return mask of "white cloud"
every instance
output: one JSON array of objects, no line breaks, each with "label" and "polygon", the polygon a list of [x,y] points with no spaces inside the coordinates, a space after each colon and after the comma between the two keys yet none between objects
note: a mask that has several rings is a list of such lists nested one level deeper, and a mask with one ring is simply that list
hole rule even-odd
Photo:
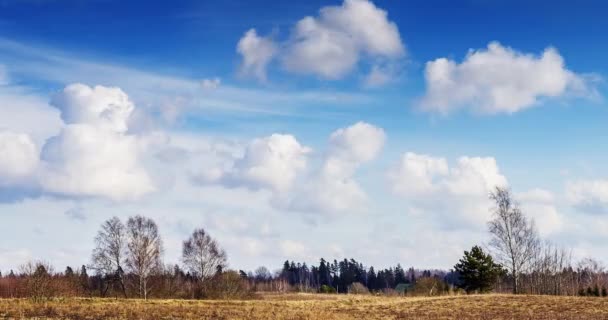
[{"label": "white cloud", "polygon": [[608,212],[608,180],[604,179],[599,179],[595,180],[581,180],[568,182],[566,185],[566,199],[574,206],[584,211],[592,213],[604,213]]},{"label": "white cloud", "polygon": [[548,48],[539,56],[520,52],[492,41],[485,50],[470,51],[461,64],[447,58],[441,58],[427,62],[425,73],[427,92],[422,101],[422,107],[426,110],[446,114],[454,110],[467,108],[480,113],[513,113],[539,104],[542,98],[554,98],[563,96],[570,92],[585,95],[589,95],[593,90],[589,88],[584,77],[566,69],[563,57],[553,48]]},{"label": "white cloud", "polygon": [[147,142],[142,139],[141,144],[137,137],[126,133],[129,116],[134,108],[128,97],[121,89],[98,86],[93,88],[80,84],[71,84],[52,99],[52,105],[61,111],[61,117],[67,124],[58,135],[50,138],[42,148],[41,157],[42,162],[39,177],[41,186],[48,192],[76,196],[99,196],[117,200],[134,199],[155,190],[151,179],[139,161],[139,154],[142,148]]},{"label": "white cloud", "polygon": [[364,122],[358,122],[346,128],[341,128],[333,132],[329,139],[329,157],[336,160],[359,164],[373,160],[378,155],[384,144],[386,137],[383,129]]},{"label": "white cloud", "polygon": [[214,77],[216,78],[207,79],[203,79],[201,83],[202,88],[205,90],[213,90],[218,88],[221,84],[221,79],[218,77]]},{"label": "white cloud", "polygon": [[33,174],[37,167],[39,157],[37,148],[28,135],[24,134],[19,134],[7,131],[0,130],[0,185],[6,185],[14,183],[21,183],[23,179],[26,179]]},{"label": "white cloud", "polygon": [[330,135],[327,155],[320,169],[316,171],[302,183],[287,202],[287,207],[292,210],[313,213],[326,213],[333,214],[365,211],[367,196],[354,178],[357,169],[362,165],[376,158],[383,146],[386,138],[384,130],[364,122],[359,122],[346,128],[338,129]]},{"label": "white cloud", "polygon": [[114,200],[127,200],[134,199],[155,190],[152,180],[138,161],[138,141],[136,137],[86,124],[75,124],[66,126],[58,136],[51,138],[43,148],[41,158],[43,167],[40,176],[40,182],[44,190],[55,193],[77,196],[98,196],[107,197]]},{"label": "white cloud", "polygon": [[450,168],[446,159],[408,152],[404,154],[398,163],[386,174],[393,192],[405,198],[413,211],[423,214],[439,214],[442,222],[449,224],[456,222],[465,223],[471,223],[476,226],[480,226],[486,223],[490,216],[489,208],[491,204],[488,199],[489,193],[497,186],[508,186],[507,179],[501,174],[495,159],[491,157],[460,157],[455,165]]},{"label": "white cloud", "polygon": [[289,71],[304,74],[313,74],[328,79],[340,79],[352,71],[356,66],[363,56],[379,59],[396,59],[402,57],[405,51],[396,23],[388,20],[387,12],[375,6],[372,2],[365,0],[345,0],[341,6],[329,6],[321,8],[318,17],[305,17],[296,24],[290,40],[286,44],[286,51],[282,58],[284,68]]},{"label": "white cloud", "polygon": [[437,180],[449,174],[447,161],[442,158],[437,158],[427,155],[421,155],[410,152],[406,152],[401,158],[400,161],[394,169],[389,172],[388,176],[392,183],[392,188],[395,193],[408,195],[425,194],[436,191],[439,186]]},{"label": "white cloud", "polygon": [[311,149],[300,144],[294,136],[278,134],[252,140],[244,149],[241,155],[227,155],[223,157],[211,156],[212,160],[206,162],[194,176],[195,180],[204,184],[219,184],[230,187],[245,187],[252,190],[269,190],[273,198],[273,205],[279,209],[310,213],[338,213],[363,210],[367,199],[366,195],[354,178],[355,173],[360,166],[376,158],[385,143],[385,134],[382,129],[363,122],[359,122],[349,127],[336,130],[330,136],[326,155],[318,167],[308,170],[308,157]]},{"label": "white cloud", "polygon": [[81,124],[85,123],[109,129],[118,132],[126,132],[128,120],[134,109],[134,105],[120,88],[99,86],[91,87],[78,83],[67,86],[52,98],[51,105],[60,110],[62,120],[67,124]]},{"label": "white cloud", "polygon": [[237,51],[242,57],[241,72],[243,75],[256,77],[259,81],[266,81],[266,72],[267,66],[273,58],[277,52],[277,46],[270,38],[257,36],[258,35],[255,29],[249,29],[239,41],[237,45]]},{"label": "white cloud", "polygon": [[293,135],[274,134],[269,137],[253,139],[246,148],[242,157],[236,159],[232,165],[225,168],[213,168],[207,170],[202,180],[219,182],[225,185],[234,187],[243,186],[253,189],[268,189],[279,192],[285,192],[289,190],[299,173],[306,169],[307,161],[307,155],[311,149],[301,145]]}]

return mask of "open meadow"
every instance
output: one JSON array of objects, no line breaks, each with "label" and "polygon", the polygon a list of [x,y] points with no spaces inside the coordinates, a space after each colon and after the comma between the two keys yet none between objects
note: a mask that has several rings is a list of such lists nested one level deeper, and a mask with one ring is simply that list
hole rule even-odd
[{"label": "open meadow", "polygon": [[0,318],[7,319],[147,319],[151,320],[164,319],[548,319],[608,319],[608,299],[581,297],[512,295],[478,295],[422,298],[424,297],[386,297],[343,295],[287,294],[283,295],[260,295],[258,300],[215,300],[201,301],[179,300],[150,300],[76,299],[58,299],[37,304],[25,299],[0,299]]}]

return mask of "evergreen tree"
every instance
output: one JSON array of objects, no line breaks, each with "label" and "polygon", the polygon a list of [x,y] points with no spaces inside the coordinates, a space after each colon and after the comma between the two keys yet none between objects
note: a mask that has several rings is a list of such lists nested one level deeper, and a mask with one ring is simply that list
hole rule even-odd
[{"label": "evergreen tree", "polygon": [[395,269],[395,281],[396,285],[404,283],[408,282],[407,281],[407,280],[404,269],[402,268],[400,264],[399,263]]},{"label": "evergreen tree", "polygon": [[486,292],[492,289],[492,287],[498,277],[503,271],[502,267],[494,262],[493,258],[489,254],[485,254],[479,246],[474,246],[471,251],[464,251],[464,257],[454,266],[455,271],[459,273],[461,282],[459,286],[467,291],[467,293],[476,292]]}]

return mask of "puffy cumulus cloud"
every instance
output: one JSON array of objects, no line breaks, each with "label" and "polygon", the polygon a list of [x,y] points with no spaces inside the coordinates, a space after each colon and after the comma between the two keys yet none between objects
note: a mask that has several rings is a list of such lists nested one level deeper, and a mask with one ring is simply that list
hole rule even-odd
[{"label": "puffy cumulus cloud", "polygon": [[53,97],[50,104],[60,110],[62,120],[67,124],[77,124],[86,123],[119,132],[123,132],[127,131],[129,117],[134,109],[134,105],[129,99],[126,93],[119,88],[99,86],[92,87],[82,84],[76,83],[67,86]]},{"label": "puffy cumulus cloud", "polygon": [[232,164],[222,168],[215,167],[207,170],[198,178],[204,182],[218,182],[230,187],[244,186],[251,189],[268,189],[278,192],[285,192],[289,190],[300,172],[307,168],[307,155],[311,149],[300,144],[294,136],[282,134],[273,134],[269,137],[253,139],[245,149],[243,156],[236,159]]},{"label": "puffy cumulus cloud", "polygon": [[589,88],[586,78],[567,69],[562,56],[553,48],[548,48],[539,56],[520,52],[492,41],[485,50],[470,51],[463,62],[459,63],[446,58],[441,58],[427,62],[425,73],[427,92],[422,101],[422,109],[446,114],[457,109],[468,108],[480,113],[513,113],[534,106],[543,98],[553,98],[563,96],[569,92],[585,95],[590,94],[593,90]]},{"label": "puffy cumulus cloud", "polygon": [[43,166],[40,176],[41,186],[47,191],[60,194],[79,196],[98,196],[107,197],[114,200],[128,200],[137,198],[154,190],[153,182],[138,160],[138,141],[136,137],[86,124],[73,124],[65,127],[59,135],[50,139],[42,149],[41,158]]},{"label": "puffy cumulus cloud", "polygon": [[[292,72],[304,74],[313,74],[328,79],[340,79],[352,71],[363,55],[374,58],[387,59],[395,59],[404,55],[405,50],[396,24],[388,20],[387,12],[375,6],[372,2],[365,0],[345,0],[341,6],[329,6],[321,8],[318,17],[305,17],[296,24],[290,39],[286,45],[286,51],[282,58],[282,62],[285,69]],[[376,73],[374,82],[378,78]]]},{"label": "puffy cumulus cloud", "polygon": [[288,201],[287,207],[292,210],[313,213],[323,213],[336,214],[354,211],[361,211],[365,208],[367,196],[355,179],[356,170],[362,165],[376,158],[383,146],[386,138],[384,130],[364,122],[359,122],[346,128],[338,129],[330,135],[327,154],[320,169],[311,174]]},{"label": "puffy cumulus cloud", "polygon": [[363,122],[358,122],[346,128],[342,128],[335,131],[330,135],[329,142],[329,158],[358,164],[367,162],[374,159],[382,148],[384,144],[386,137],[384,130],[370,124]]},{"label": "puffy cumulus cloud", "polygon": [[487,192],[498,186],[503,187],[507,185],[507,180],[500,172],[495,159],[491,157],[461,157],[458,161],[457,166],[453,168],[450,172],[449,178],[445,182],[451,193],[458,195],[474,195],[483,194],[487,197]]},{"label": "puffy cumulus cloud", "polygon": [[566,198],[570,203],[572,205],[588,213],[600,213],[602,214],[608,212],[608,180],[604,179],[598,179],[596,180],[581,180],[568,182],[566,185]]},{"label": "puffy cumulus cloud", "polygon": [[147,143],[136,136],[127,134],[129,117],[134,108],[128,97],[121,89],[99,86],[91,87],[80,84],[71,84],[52,98],[51,104],[61,111],[61,117],[66,123],[59,134],[47,140],[40,153],[41,163],[38,175],[39,183],[44,191],[68,196],[104,197],[119,201],[134,199],[155,190],[152,180],[140,162],[140,153]]},{"label": "puffy cumulus cloud", "polygon": [[484,196],[496,186],[507,186],[507,180],[500,172],[495,159],[491,157],[462,157],[458,159],[456,166],[449,168],[447,159],[408,152],[402,156],[398,164],[393,167],[388,173],[389,180],[395,193],[408,196],[413,196],[441,192],[446,192],[456,195],[476,195],[483,194]]},{"label": "puffy cumulus cloud", "polygon": [[262,37],[258,35],[255,29],[249,29],[239,41],[237,45],[237,52],[242,56],[241,73],[246,76],[253,76],[262,81],[266,81],[267,67],[276,54],[277,52],[277,45],[269,37]]},{"label": "puffy cumulus cloud", "polygon": [[497,186],[508,186],[508,180],[501,174],[495,159],[491,157],[461,157],[454,166],[450,167],[445,158],[417,154],[409,152],[403,155],[398,163],[388,171],[387,176],[390,185],[394,193],[403,197],[407,200],[412,211],[418,214],[441,214],[441,221],[451,224],[455,222],[468,223],[479,226],[487,222],[490,216],[489,209],[491,205],[487,195]]},{"label": "puffy cumulus cloud", "polygon": [[213,90],[218,88],[221,84],[221,79],[217,77],[209,79],[204,79],[201,81],[201,85],[204,90]]},{"label": "puffy cumulus cloud", "polygon": [[39,156],[37,147],[28,135],[16,133],[0,130],[0,185],[17,184],[22,183],[24,179],[28,179],[36,171],[39,161]]},{"label": "puffy cumulus cloud", "polygon": [[438,179],[444,177],[449,173],[447,161],[442,158],[437,158],[427,155],[422,155],[408,152],[403,155],[394,169],[390,171],[388,175],[392,184],[392,188],[395,193],[408,195],[425,194],[433,192],[439,187]]}]

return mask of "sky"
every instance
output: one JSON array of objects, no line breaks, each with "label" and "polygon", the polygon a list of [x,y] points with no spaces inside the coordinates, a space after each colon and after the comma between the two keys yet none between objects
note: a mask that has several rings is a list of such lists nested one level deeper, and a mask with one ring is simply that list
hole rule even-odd
[{"label": "sky", "polygon": [[164,240],[164,262],[180,264],[181,244],[195,228],[204,228],[227,250],[230,268],[250,270],[263,265],[276,270],[286,259],[316,263],[319,259],[352,258],[377,267],[396,265],[449,269],[472,245],[488,243],[487,224],[493,207],[487,195],[497,186],[510,188],[525,214],[534,221],[542,238],[572,251],[573,258],[593,257],[608,262],[608,177],[606,77],[608,73],[605,4],[601,1],[513,1],[491,0],[445,1],[235,1],[24,1],[0,0],[0,271],[8,271],[33,258],[48,261],[59,269],[89,263],[96,233],[102,222],[116,215],[124,221],[137,213],[155,219]]}]

